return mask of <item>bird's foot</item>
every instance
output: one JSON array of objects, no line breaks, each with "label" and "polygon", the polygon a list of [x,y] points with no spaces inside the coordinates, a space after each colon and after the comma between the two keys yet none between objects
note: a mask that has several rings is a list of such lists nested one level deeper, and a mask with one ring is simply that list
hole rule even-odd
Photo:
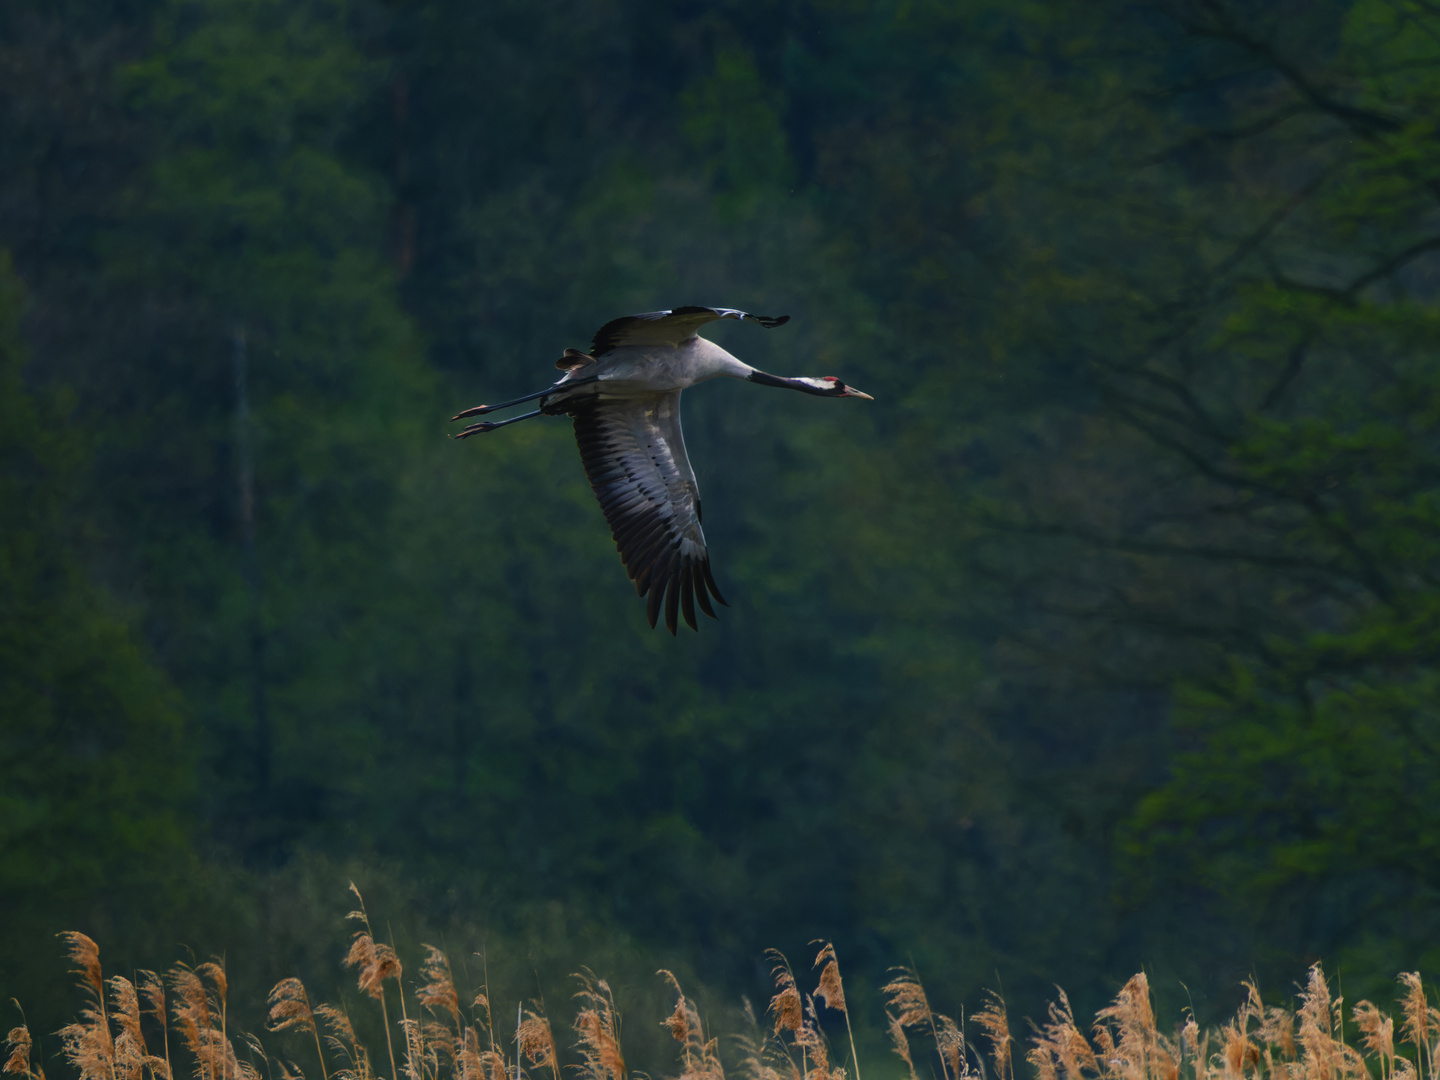
[{"label": "bird's foot", "polygon": [[502,406],[481,405],[462,411],[451,418],[452,421],[473,416],[483,415],[502,407]]},{"label": "bird's foot", "polygon": [[504,425],[497,422],[483,422],[470,425],[458,432],[453,437],[457,439],[464,439],[476,434],[486,433]]}]

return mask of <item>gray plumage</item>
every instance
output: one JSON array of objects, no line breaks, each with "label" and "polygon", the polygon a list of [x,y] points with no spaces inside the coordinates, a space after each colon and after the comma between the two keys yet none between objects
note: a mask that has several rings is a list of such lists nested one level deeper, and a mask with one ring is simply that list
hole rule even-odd
[{"label": "gray plumage", "polygon": [[693,384],[723,375],[823,396],[870,398],[835,378],[780,378],[756,370],[696,333],[705,323],[726,318],[754,321],[769,329],[786,323],[789,316],[771,318],[723,308],[685,307],[618,318],[599,328],[588,355],[569,348],[556,365],[567,373],[545,390],[494,406],[478,406],[458,414],[454,419],[476,416],[539,398],[540,408],[504,421],[474,423],[457,434],[461,439],[540,415],[570,414],[587,476],[603,511],[628,574],[642,597],[647,597],[647,616],[653,628],[663,607],[667,628],[675,634],[680,616],[696,629],[696,608],[715,618],[711,598],[726,603],[714,581],[702,527],[699,489],[685,450],[679,414],[681,392]]}]

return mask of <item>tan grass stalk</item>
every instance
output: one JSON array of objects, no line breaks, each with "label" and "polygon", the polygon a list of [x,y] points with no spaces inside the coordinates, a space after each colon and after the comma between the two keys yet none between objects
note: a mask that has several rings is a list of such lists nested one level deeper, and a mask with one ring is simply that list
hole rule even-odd
[{"label": "tan grass stalk", "polygon": [[1034,1068],[1037,1080],[1060,1080],[1055,1056],[1042,1046],[1034,1045],[1027,1053],[1027,1062]]},{"label": "tan grass stalk", "polygon": [[61,1029],[62,1053],[79,1072],[82,1080],[114,1080],[114,1044],[107,1024],[99,1008],[88,1006],[81,1011],[79,1020]]},{"label": "tan grass stalk", "polygon": [[1159,1065],[1163,1053],[1156,1028],[1146,975],[1142,972],[1135,975],[1125,983],[1112,1003],[1096,1013],[1099,1024],[1113,1023],[1115,1027],[1113,1034],[1108,1027],[1097,1028],[1096,1036],[1113,1073],[1124,1080],[1148,1080],[1152,1064]]},{"label": "tan grass stalk", "polygon": [[446,954],[435,946],[422,943],[422,947],[427,950],[427,958],[422,962],[420,971],[422,983],[416,990],[416,996],[424,1008],[437,1015],[443,1012],[449,1015],[454,1026],[456,1038],[461,1038],[461,1015],[459,1001]]},{"label": "tan grass stalk", "polygon": [[1012,1039],[1008,1023],[1008,1017],[1003,999],[993,991],[988,991],[988,1001],[973,1018],[985,1033],[990,1045],[997,1080],[1014,1080],[1012,1053]]},{"label": "tan grass stalk", "polygon": [[172,1009],[176,1027],[187,1050],[196,1058],[199,1080],[228,1080],[231,1076],[241,1080],[256,1072],[250,1065],[241,1065],[228,1038],[226,1027],[226,1000],[228,984],[223,968],[218,962],[208,962],[193,969],[178,963],[169,973],[173,996]]},{"label": "tan grass stalk", "polygon": [[482,1080],[510,1080],[509,1067],[503,1054],[497,1050],[480,1053],[480,1063],[482,1071]]},{"label": "tan grass stalk", "polygon": [[804,1038],[804,1004],[795,979],[786,958],[778,950],[770,949],[765,954],[772,962],[772,976],[778,991],[771,999],[768,1009],[774,1019],[773,1035],[778,1038],[783,1031],[789,1031],[801,1052],[799,1074],[802,1080],[808,1077],[807,1054]]},{"label": "tan grass stalk", "polygon": [[83,1080],[96,1080],[105,1076],[117,1080],[114,1065],[114,1043],[107,1014],[102,971],[96,942],[79,931],[67,931],[56,935],[65,942],[67,958],[77,966],[71,971],[80,977],[79,982],[95,1004],[82,1010],[80,1021],[61,1030],[63,1052],[81,1072]]},{"label": "tan grass stalk", "polygon": [[260,1073],[253,1067],[253,1057],[258,1057],[266,1068],[267,1076],[270,1075],[270,1060],[258,1038],[253,1034],[246,1032],[239,1032],[236,1036],[246,1047],[252,1059],[240,1064],[239,1071],[240,1075],[247,1077],[251,1080],[261,1080]]},{"label": "tan grass stalk", "polygon": [[1353,1007],[1352,1014],[1361,1034],[1361,1042],[1367,1051],[1379,1061],[1381,1072],[1381,1080],[1389,1080],[1395,1069],[1394,1024],[1392,1018],[1382,1012],[1368,1000],[1362,1000]]},{"label": "tan grass stalk", "polygon": [[146,1046],[140,1024],[140,1004],[138,994],[133,983],[121,976],[113,976],[108,981],[112,1005],[110,1021],[120,1029],[115,1038],[115,1071],[120,1080],[139,1080],[152,1061]]},{"label": "tan grass stalk", "polygon": [[424,1062],[428,1067],[428,1075],[437,1080],[442,1073],[445,1061],[449,1063],[452,1073],[456,1064],[459,1048],[456,1034],[442,1022],[431,1020],[425,1020],[417,1016],[416,1021],[419,1025],[424,1052]]},{"label": "tan grass stalk", "polygon": [[970,1071],[965,1042],[962,1031],[953,1019],[942,1014],[936,1014],[937,1032],[936,1036],[937,1046],[943,1064],[948,1064],[949,1075],[959,1080],[970,1075]]},{"label": "tan grass stalk", "polygon": [[1102,1073],[1106,1072],[1089,1043],[1077,1028],[1067,995],[1057,987],[1058,1001],[1050,1003],[1048,1010],[1048,1022],[1035,1030],[1032,1040],[1032,1048],[1027,1054],[1027,1059],[1046,1080],[1084,1080],[1085,1072]]},{"label": "tan grass stalk", "polygon": [[482,961],[482,989],[476,996],[471,1005],[472,1009],[483,1008],[485,1016],[484,1025],[488,1035],[491,1053],[497,1052],[492,1015],[489,997],[488,976],[488,958],[483,951],[479,954]]},{"label": "tan grass stalk", "polygon": [[477,994],[471,1005],[471,1009],[483,1009],[485,1018],[481,1023],[487,1034],[490,1045],[490,1049],[493,1053],[496,1048],[494,1036],[493,1023],[488,995],[483,991]]},{"label": "tan grass stalk", "polygon": [[310,1031],[314,1040],[323,1080],[329,1080],[328,1072],[313,1009],[301,979],[291,977],[283,980],[271,990],[267,1000],[269,1010],[266,1023],[270,1031],[279,1032],[294,1027]]},{"label": "tan grass stalk", "polygon": [[1258,1068],[1260,1057],[1259,1049],[1248,1037],[1244,1029],[1239,1024],[1231,1022],[1222,1029],[1223,1044],[1221,1055],[1224,1066],[1224,1080],[1241,1080],[1245,1071]]},{"label": "tan grass stalk", "polygon": [[824,1001],[826,1007],[840,1011],[844,1016],[852,1055],[852,1059],[856,1080],[861,1080],[853,1031],[844,993],[843,982],[838,965],[838,960],[832,943],[826,942],[811,968],[824,962],[815,996]]},{"label": "tan grass stalk", "polygon": [[[829,1064],[828,1047],[819,1033],[818,1026],[806,1024],[797,1041],[802,1048],[802,1074],[806,1080],[841,1080],[844,1070],[837,1070],[837,1075],[832,1077]],[[804,1071],[805,1067],[804,1063],[808,1056],[808,1071]]]},{"label": "tan grass stalk", "polygon": [[770,1045],[756,1018],[752,1004],[748,998],[743,998],[744,1011],[750,1034],[737,1036],[736,1041],[741,1057],[741,1075],[748,1080],[782,1080],[782,1074],[767,1059],[767,1050]]},{"label": "tan grass stalk", "polygon": [[234,1059],[233,1050],[228,1039],[227,1016],[228,982],[221,962],[210,961],[195,967],[195,974],[202,979],[210,981],[213,1006],[213,1012],[218,1012],[221,1020],[217,1039],[212,1031],[211,1048],[219,1054],[221,1080],[230,1080],[232,1064],[236,1066],[235,1070],[238,1075],[238,1061]]},{"label": "tan grass stalk", "polygon": [[66,943],[67,958],[77,965],[71,972],[80,976],[80,981],[103,1007],[104,987],[102,973],[98,953],[98,946],[91,938],[77,931],[67,931],[56,935]]},{"label": "tan grass stalk", "polygon": [[663,976],[671,985],[677,995],[677,1003],[671,1015],[661,1023],[661,1027],[666,1027],[673,1039],[681,1044],[686,1053],[688,1060],[690,1042],[692,1037],[691,1010],[676,977],[669,970],[661,969],[656,974]]},{"label": "tan grass stalk", "polygon": [[778,1036],[784,1030],[796,1035],[803,1029],[803,1002],[795,979],[783,954],[774,949],[766,951],[766,956],[772,961],[772,976],[778,991],[770,1000],[769,1011],[773,1017],[773,1033]]},{"label": "tan grass stalk", "polygon": [[[399,987],[403,970],[394,949],[387,945],[376,943],[363,899],[357,887],[351,881],[350,889],[359,904],[359,909],[348,913],[347,918],[360,921],[365,929],[356,933],[350,950],[345,961],[345,966],[359,968],[358,979],[360,990],[380,1002],[387,1041],[387,1049],[392,1069],[392,1080],[399,1080],[384,993],[384,980],[393,978]],[[402,1021],[406,1021],[403,992],[401,996]],[[407,1062],[407,1071],[413,1067]]]},{"label": "tan grass stalk", "polygon": [[1291,1074],[1308,1080],[1333,1080],[1337,1077],[1364,1080],[1369,1076],[1362,1055],[1344,1043],[1341,1024],[1343,999],[1332,999],[1320,964],[1316,963],[1310,970],[1305,990],[1300,994],[1299,1025],[1300,1061]]},{"label": "tan grass stalk", "polygon": [[28,1075],[30,1071],[29,1061],[32,1043],[28,1027],[22,1025],[11,1029],[8,1033],[6,1042],[8,1055],[2,1071],[6,1073]]},{"label": "tan grass stalk", "polygon": [[[892,1041],[892,1050],[905,1062],[910,1080],[918,1080],[905,1029],[898,1015],[887,1011],[886,1015],[888,1020],[887,1029]],[[1041,1080],[1054,1080],[1053,1076],[1046,1076],[1042,1075]]]},{"label": "tan grass stalk", "polygon": [[735,1041],[740,1053],[741,1075],[747,1080],[782,1080],[782,1073],[767,1060],[766,1049],[767,1041],[764,1037],[738,1036]]},{"label": "tan grass stalk", "polygon": [[1405,1019],[1402,1028],[1402,1038],[1417,1048],[1417,1066],[1423,1067],[1425,1076],[1430,1080],[1436,1080],[1434,1053],[1436,1033],[1440,1033],[1440,1010],[1428,1005],[1422,981],[1418,972],[1400,973],[1398,980],[1404,988],[1400,1009]]},{"label": "tan grass stalk", "polygon": [[696,1075],[707,1080],[725,1080],[725,1072],[718,1053],[719,1038],[713,1038],[705,1042],[701,1056],[703,1067]]},{"label": "tan grass stalk", "polygon": [[359,1043],[347,1012],[340,1008],[323,1003],[314,1006],[314,1014],[318,1022],[327,1025],[325,1040],[333,1052],[349,1064],[345,1067],[338,1069],[332,1074],[333,1080],[374,1080],[374,1074],[367,1049]]},{"label": "tan grass stalk", "polygon": [[1316,963],[1309,970],[1306,987],[1301,994],[1301,1006],[1298,1013],[1301,1052],[1300,1073],[1308,1080],[1330,1080],[1340,1063],[1335,1052],[1332,1030],[1333,1017],[1331,995],[1320,964]]},{"label": "tan grass stalk", "polygon": [[940,1038],[935,1015],[931,1009],[925,992],[916,972],[908,968],[891,969],[898,972],[881,990],[888,998],[887,1005],[896,1011],[898,1022],[905,1028],[928,1026],[934,1040],[945,1080],[951,1080]]},{"label": "tan grass stalk", "polygon": [[158,1061],[152,1065],[152,1070],[158,1069],[163,1065],[163,1080],[172,1080],[173,1074],[168,1041],[169,1021],[166,1004],[166,997],[163,980],[156,972],[141,969],[137,974],[142,1003],[142,1014],[148,1014],[160,1025],[164,1055],[163,1062]]},{"label": "tan grass stalk", "polygon": [[131,981],[121,976],[115,976],[108,979],[113,1005],[112,1018],[124,1033],[128,1034],[137,1048],[143,1055],[146,1051],[146,1046],[141,1029],[140,1022],[141,1009],[137,989]]},{"label": "tan grass stalk", "polygon": [[578,1039],[576,1046],[583,1060],[578,1073],[587,1080],[625,1080],[626,1068],[620,1044],[620,1021],[609,984],[586,969],[574,976],[582,981],[582,989],[574,995],[582,1003],[574,1023]]},{"label": "tan grass stalk", "polygon": [[542,1011],[527,1010],[518,1030],[519,1051],[533,1068],[548,1068],[552,1074],[552,1080],[560,1080],[557,1047],[550,1023]]},{"label": "tan grass stalk", "polygon": [[404,1018],[400,1023],[405,1049],[405,1076],[410,1080],[426,1080],[425,1067],[425,1045],[419,1020]]},{"label": "tan grass stalk", "polygon": [[[1261,1001],[1258,989],[1252,981],[1242,984],[1248,989],[1252,1015],[1260,1017],[1260,1025],[1256,1035],[1268,1047],[1278,1047],[1286,1058],[1293,1061],[1298,1053],[1295,1030],[1295,1015],[1288,1010],[1278,1007],[1265,1007]],[[1276,1070],[1268,1069],[1270,1073]]]},{"label": "tan grass stalk", "polygon": [[481,1080],[483,1066],[480,1060],[479,1038],[478,1033],[473,1026],[466,1025],[457,1039],[454,1066],[457,1080]]},{"label": "tan grass stalk", "polygon": [[724,1070],[718,1056],[718,1040],[705,1040],[702,1021],[695,1005],[686,998],[675,976],[668,969],[656,972],[667,980],[676,993],[677,1001],[674,1011],[661,1024],[682,1047],[684,1055],[684,1069],[677,1080],[724,1080]]},{"label": "tan grass stalk", "polygon": [[1202,1037],[1198,1024],[1192,1014],[1187,1016],[1180,1033],[1180,1046],[1190,1053],[1196,1080],[1206,1080],[1208,1074],[1206,1059],[1208,1047],[1208,1032]]},{"label": "tan grass stalk", "polygon": [[[32,1040],[22,1011],[22,1023],[9,1031],[6,1038],[7,1056],[4,1066],[0,1070],[7,1074],[18,1075],[33,1079],[37,1073],[31,1069]],[[15,1002],[18,1010],[19,1005]]]},{"label": "tan grass stalk", "polygon": [[179,964],[169,972],[173,992],[172,1007],[175,1024],[182,1044],[197,1060],[200,1080],[214,1080],[207,1071],[211,1057],[206,1044],[211,1025],[209,1003],[200,979],[185,965]]}]

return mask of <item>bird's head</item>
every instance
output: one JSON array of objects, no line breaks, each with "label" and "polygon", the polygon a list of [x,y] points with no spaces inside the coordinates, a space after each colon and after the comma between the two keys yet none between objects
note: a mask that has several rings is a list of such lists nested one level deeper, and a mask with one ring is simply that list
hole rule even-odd
[{"label": "bird's head", "polygon": [[794,381],[806,384],[806,388],[812,393],[823,396],[844,397],[855,397],[867,400],[873,400],[872,396],[848,385],[836,377],[830,376],[815,378],[800,378]]},{"label": "bird's head", "polygon": [[746,377],[749,381],[762,385],[793,389],[819,396],[838,397],[855,397],[868,400],[874,400],[871,396],[847,385],[839,379],[832,376],[818,377],[780,377],[752,369]]}]

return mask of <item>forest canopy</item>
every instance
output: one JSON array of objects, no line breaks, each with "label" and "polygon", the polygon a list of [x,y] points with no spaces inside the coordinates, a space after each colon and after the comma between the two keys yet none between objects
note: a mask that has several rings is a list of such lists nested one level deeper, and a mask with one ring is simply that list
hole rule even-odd
[{"label": "forest canopy", "polygon": [[[1228,1016],[1241,977],[1284,980],[1319,956],[1361,998],[1395,972],[1440,963],[1440,321],[1440,16],[1426,0],[945,3],[362,0],[13,0],[0,11],[0,574],[0,997],[49,980],[56,931],[80,928],[138,964],[168,964],[176,940],[253,956],[255,987],[327,958],[333,919],[296,913],[355,877],[425,927],[519,943],[561,938],[699,973],[719,990],[754,993],[761,950],[833,939],[862,975],[914,956],[934,989],[961,1000],[1000,976],[1015,1013],[1038,1012],[1055,982],[1098,1005],[1127,971]],[[528,423],[461,444],[445,438],[457,408],[536,390],[608,318],[688,303],[793,316],[783,329],[715,325],[715,340],[768,372],[838,376],[876,395],[863,409],[725,382],[686,395],[686,424],[717,578],[732,606],[679,640],[647,628],[562,421]]]}]

